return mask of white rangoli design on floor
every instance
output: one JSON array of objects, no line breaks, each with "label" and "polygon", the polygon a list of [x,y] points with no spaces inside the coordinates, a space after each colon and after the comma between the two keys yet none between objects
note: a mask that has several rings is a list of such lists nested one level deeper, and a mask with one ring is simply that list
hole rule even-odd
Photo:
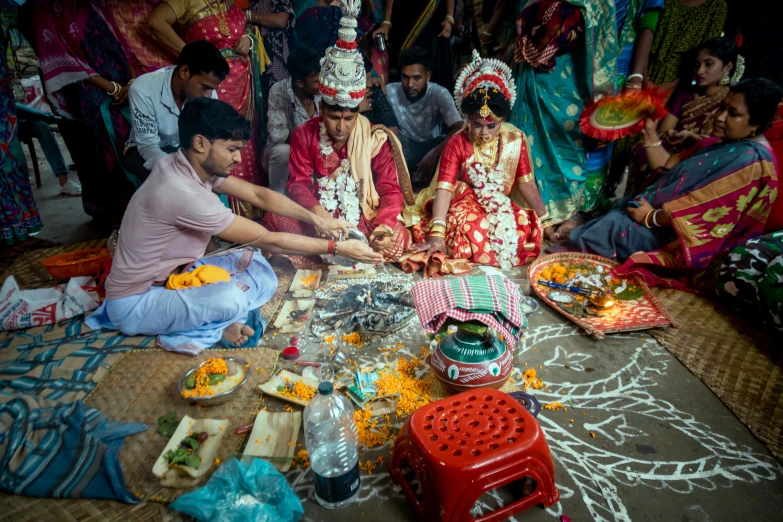
[{"label": "white rangoli design on floor", "polygon": [[[563,514],[562,502],[580,497],[594,521],[630,521],[631,517],[619,491],[620,487],[643,487],[685,494],[697,489],[712,490],[731,487],[734,482],[756,483],[783,477],[783,468],[770,456],[734,442],[696,419],[694,415],[655,395],[672,363],[679,364],[667,350],[652,339],[643,339],[638,335],[615,335],[611,337],[639,344],[630,352],[623,348],[623,366],[607,375],[584,383],[553,382],[545,368],[566,367],[583,373],[594,356],[563,347],[557,340],[586,335],[581,329],[566,322],[531,328],[518,354],[514,373],[520,376],[525,369],[521,362],[533,354],[533,346],[542,354],[552,354],[538,371],[550,389],[534,392],[542,404],[559,401],[566,405],[569,412],[542,411],[537,419],[545,432],[555,461],[561,500],[546,511],[554,518]],[[692,460],[666,461],[659,454],[655,460],[645,460],[645,454],[633,450],[634,440],[649,434],[634,425],[634,418],[645,417],[650,422],[664,424],[700,448],[700,457]],[[389,477],[384,464],[370,476],[362,473],[362,486],[356,502],[372,504],[404,496]],[[288,472],[289,481],[304,503],[312,500],[312,473],[307,469]],[[490,494],[493,501],[476,503],[474,517],[497,509],[503,503],[498,494]],[[371,451],[366,458],[388,454],[388,446]],[[359,355],[360,365],[373,363],[372,357]],[[596,437],[585,437],[585,432],[594,432]],[[567,418],[575,418],[575,423],[567,423]],[[570,480],[562,480],[565,472]]]}]

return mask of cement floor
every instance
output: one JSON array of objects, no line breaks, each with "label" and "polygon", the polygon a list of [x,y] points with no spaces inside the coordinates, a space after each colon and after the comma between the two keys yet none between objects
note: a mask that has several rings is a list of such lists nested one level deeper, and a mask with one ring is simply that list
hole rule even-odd
[{"label": "cement floor", "polygon": [[[644,332],[611,335],[601,341],[593,338],[547,307],[530,317],[527,336],[516,356],[515,374],[517,383],[525,369],[534,367],[549,389],[533,392],[542,404],[560,401],[567,411],[542,410],[538,418],[554,457],[560,501],[549,509],[533,508],[511,519],[516,521],[559,520],[562,514],[575,520],[620,521],[674,520],[688,521],[783,520],[783,468],[717,397],[656,341]],[[362,486],[356,502],[340,512],[331,512],[320,507],[312,498],[313,475],[310,470],[289,471],[288,479],[304,503],[307,521],[356,520],[414,520],[397,486],[390,479],[384,464],[371,475],[362,474]],[[398,334],[359,349],[349,348],[347,357],[365,366],[383,360],[377,348],[404,343],[400,354],[420,355],[424,339],[417,319]],[[498,509],[509,496],[499,493],[483,497],[475,508],[474,517]],[[303,359],[318,357],[320,337],[303,336]],[[389,455],[388,446],[361,453],[361,461]],[[527,285],[522,269],[507,274],[524,289]],[[284,347],[287,336],[279,335],[270,343]],[[391,268],[383,268],[401,279],[408,277]]]},{"label": "cement floor", "polygon": [[[67,245],[108,237],[111,231],[101,224],[96,222],[83,211],[81,198],[64,196],[59,194],[60,187],[57,179],[54,175],[37,141],[33,140],[39,167],[42,184],[41,188],[36,189],[32,166],[32,160],[27,146],[23,146],[27,160],[35,200],[44,225],[43,229],[37,237]],[[57,135],[66,165],[71,165],[71,158],[61,138]],[[70,172],[68,176],[78,182],[78,177],[75,172]]]},{"label": "cement floor", "polygon": [[[568,411],[542,410],[538,420],[546,435],[554,458],[560,501],[548,509],[533,508],[511,519],[517,521],[559,520],[562,514],[576,521],[783,521],[783,467],[714,394],[648,334],[640,333],[610,335],[604,340],[595,340],[547,307],[531,317],[526,339],[517,353],[515,372],[534,367],[550,389],[535,394],[542,403],[560,401]],[[342,511],[327,511],[312,500],[313,475],[310,469],[289,471],[288,480],[303,501],[306,521],[366,521],[415,520],[398,487],[391,482],[384,464],[371,475],[362,474],[362,488],[355,502]],[[43,186],[34,193],[45,227],[39,237],[69,244],[109,235],[82,211],[80,199],[59,197],[57,183],[38,148]],[[398,335],[364,347],[349,356],[367,365],[381,359],[377,348],[404,343],[402,353],[419,354],[423,338],[416,320]],[[486,514],[502,505],[501,494],[483,496],[473,514]],[[303,338],[303,359],[316,356],[318,339]],[[388,446],[362,453],[361,460],[389,454]],[[264,343],[280,347],[287,343],[282,334]],[[508,275],[524,285],[522,270]]]}]

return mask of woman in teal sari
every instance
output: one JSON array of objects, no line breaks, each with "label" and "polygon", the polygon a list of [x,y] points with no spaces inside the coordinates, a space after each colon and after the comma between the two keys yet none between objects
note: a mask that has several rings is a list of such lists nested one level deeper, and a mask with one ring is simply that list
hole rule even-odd
[{"label": "woman in teal sari", "polygon": [[[7,41],[4,28],[0,24],[0,113],[4,116],[0,117],[0,237],[0,246],[6,247],[23,242],[40,231],[43,226],[34,201],[25,156],[17,136],[17,119],[13,93],[6,58]],[[14,250],[11,255],[16,255]]]},{"label": "woman in teal sari", "polygon": [[[528,0],[520,15],[518,23],[519,36],[514,60],[521,63],[518,69],[517,82],[519,93],[510,122],[523,130],[528,137],[538,186],[553,224],[562,223],[548,239],[568,238],[568,231],[576,225],[575,217],[578,212],[593,210],[602,195],[611,148],[585,138],[577,123],[585,105],[624,86],[627,73],[645,68],[651,38],[646,39],[646,49],[633,50],[639,33],[649,28],[641,23],[645,13],[662,8],[660,0]],[[641,86],[641,74],[632,74],[632,87]]]}]

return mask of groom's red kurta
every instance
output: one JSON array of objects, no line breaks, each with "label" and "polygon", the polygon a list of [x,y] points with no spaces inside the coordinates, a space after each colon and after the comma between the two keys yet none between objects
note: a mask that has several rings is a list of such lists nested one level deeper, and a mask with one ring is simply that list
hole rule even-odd
[{"label": "groom's red kurta", "polygon": [[[347,144],[327,156],[321,154],[319,133],[321,120],[319,116],[296,128],[293,134],[290,144],[289,177],[287,185],[287,194],[291,199],[307,209],[320,205],[320,195],[317,180],[330,175],[347,155]],[[398,183],[396,167],[389,142],[383,144],[380,151],[371,161],[371,169],[376,190],[379,196],[380,206],[376,216],[370,223],[363,214],[358,228],[368,236],[378,225],[387,225],[393,229],[403,208],[404,198]],[[335,217],[339,217],[339,211],[335,211]],[[277,215],[275,221],[282,219]]]}]

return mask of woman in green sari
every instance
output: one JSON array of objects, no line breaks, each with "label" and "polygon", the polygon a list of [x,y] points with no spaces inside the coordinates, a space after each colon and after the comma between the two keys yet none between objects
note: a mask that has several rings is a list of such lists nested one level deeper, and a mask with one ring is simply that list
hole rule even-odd
[{"label": "woman in green sari", "polygon": [[567,0],[560,2],[545,0],[529,0],[521,11],[517,28],[521,29],[514,59],[519,63],[516,81],[519,93],[510,121],[528,136],[537,184],[553,223],[563,223],[579,211],[587,179],[587,157],[585,140],[577,122],[586,101],[613,93],[619,45],[616,26],[614,0]]},{"label": "woman in green sari", "polygon": [[[584,106],[621,88],[639,88],[647,65],[647,57],[662,0],[527,0],[518,20],[519,37],[514,58],[519,64],[517,82],[520,94],[515,105],[511,123],[522,129],[529,138],[537,183],[553,222],[561,224],[549,239],[567,238],[569,231],[577,225],[577,212],[593,211],[602,196],[611,149],[609,145],[585,138],[580,130],[578,122]],[[638,38],[647,29],[651,32],[644,39]]]}]

